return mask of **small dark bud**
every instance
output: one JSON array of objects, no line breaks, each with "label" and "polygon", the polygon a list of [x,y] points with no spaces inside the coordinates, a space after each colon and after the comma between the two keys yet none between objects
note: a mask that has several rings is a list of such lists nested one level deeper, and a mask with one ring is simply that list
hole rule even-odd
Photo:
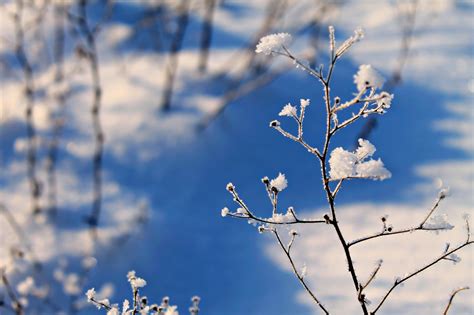
[{"label": "small dark bud", "polygon": [[159,310],[159,306],[156,304],[152,304],[154,305],[151,305],[150,309],[155,312],[158,312]]},{"label": "small dark bud", "polygon": [[330,222],[330,218],[328,214],[325,214],[323,217],[326,222],[326,224],[329,224]]},{"label": "small dark bud", "polygon": [[270,181],[268,177],[266,175],[263,179],[262,177],[262,183],[263,183],[267,185],[271,182]]},{"label": "small dark bud", "polygon": [[340,97],[335,97],[334,102],[335,100],[335,104],[339,104],[341,100]]},{"label": "small dark bud", "polygon": [[270,127],[274,127],[273,128],[280,126],[280,122],[278,120],[274,120],[270,122]]},{"label": "small dark bud", "polygon": [[384,222],[386,222],[387,218],[386,220],[386,217],[381,217],[381,221]]},{"label": "small dark bud", "polygon": [[368,86],[369,86],[370,82],[369,81],[365,81],[365,85]]},{"label": "small dark bud", "polygon": [[393,228],[392,227],[388,227],[387,230],[388,232],[392,232]]},{"label": "small dark bud", "polygon": [[145,296],[141,298],[141,304],[145,306],[146,306],[148,301],[146,296]]},{"label": "small dark bud", "polygon": [[277,188],[275,187],[271,187],[272,192],[274,192],[276,194],[279,192]]}]

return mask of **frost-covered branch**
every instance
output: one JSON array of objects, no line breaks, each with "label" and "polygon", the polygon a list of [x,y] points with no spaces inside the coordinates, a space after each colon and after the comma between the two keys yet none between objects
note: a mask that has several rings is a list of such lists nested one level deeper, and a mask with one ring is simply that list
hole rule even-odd
[{"label": "frost-covered branch", "polygon": [[[104,309],[107,311],[107,315],[138,315],[178,315],[177,306],[170,304],[170,300],[168,296],[163,297],[160,304],[155,303],[151,303],[147,297],[140,294],[141,289],[146,286],[147,282],[143,278],[137,277],[135,271],[128,271],[127,278],[132,290],[132,298],[131,302],[127,299],[124,300],[121,307],[117,304],[112,304],[108,298],[98,298],[97,293],[94,288],[89,289],[85,294],[88,302],[100,309]],[[198,315],[199,311],[200,297],[194,295],[191,299],[191,305],[188,310],[190,315]]]},{"label": "frost-covered branch", "polygon": [[[381,307],[395,288],[411,278],[417,275],[441,261],[454,254],[458,251],[465,247],[474,243],[474,241],[470,240],[470,234],[468,228],[467,238],[465,242],[450,250],[445,251],[443,254],[431,262],[413,272],[408,274],[401,278],[396,278],[393,284],[374,309],[374,310],[370,312],[371,315],[375,314]],[[467,227],[469,227],[468,221],[466,221]]]},{"label": "frost-covered branch", "polygon": [[[305,110],[310,100],[301,99],[299,110],[289,103],[284,106],[279,114],[295,121],[297,125],[297,135],[287,132],[278,120],[271,121],[270,126],[285,137],[300,144],[309,152],[318,158],[320,165],[322,182],[330,212],[316,222],[299,222],[291,206],[284,215],[278,212],[278,195],[287,185],[286,178],[281,174],[271,182],[266,176],[262,181],[265,185],[267,194],[272,205],[272,218],[266,219],[255,216],[239,196],[232,184],[228,184],[227,189],[232,195],[239,207],[236,212],[230,212],[228,208],[224,208],[221,213],[224,216],[246,219],[251,223],[264,223],[258,227],[259,232],[270,231],[274,233],[280,246],[287,256],[294,272],[307,291],[320,306],[318,301],[302,280],[303,278],[296,269],[290,253],[296,234],[291,234],[291,239],[287,246],[283,243],[277,230],[277,224],[324,223],[332,225],[344,252],[348,268],[363,315],[369,315],[368,302],[364,291],[375,278],[382,265],[381,259],[365,282],[360,282],[354,265],[354,261],[350,250],[351,246],[364,241],[382,236],[406,233],[418,230],[439,231],[453,228],[442,215],[432,216],[442,199],[446,198],[446,191],[441,191],[436,202],[418,226],[409,229],[393,230],[392,226],[387,224],[387,217],[382,218],[383,230],[379,233],[350,242],[347,242],[338,220],[335,204],[335,200],[343,185],[351,179],[363,179],[384,180],[390,178],[391,174],[380,159],[371,159],[377,148],[367,140],[359,139],[357,149],[351,152],[340,147],[330,150],[331,140],[336,133],[360,119],[377,114],[384,114],[391,106],[393,95],[381,90],[384,83],[383,77],[370,65],[361,65],[353,78],[357,91],[352,98],[344,102],[338,97],[331,98],[331,85],[336,62],[349,48],[363,37],[362,31],[358,30],[340,46],[336,47],[334,28],[329,27],[330,62],[326,72],[322,65],[316,70],[297,58],[288,48],[292,37],[286,33],[271,34],[260,39],[255,51],[262,54],[283,56],[292,60],[295,65],[307,72],[321,83],[324,93],[324,107],[326,111],[326,123],[324,137],[324,143],[321,148],[312,147],[303,139]],[[468,239],[465,243],[452,250],[447,247],[445,252],[439,259],[396,282],[373,312],[377,311],[396,286],[442,260],[460,261],[454,252],[470,244],[470,229],[467,223]],[[351,117],[339,122],[338,115],[355,109]]]},{"label": "frost-covered branch", "polygon": [[272,217],[268,218],[262,218],[253,213],[236,191],[235,186],[231,183],[227,184],[226,188],[233,198],[233,200],[239,207],[235,212],[231,212],[226,206],[221,211],[221,215],[224,217],[229,217],[248,220],[251,223],[259,223],[273,225],[309,224],[312,223],[327,223],[327,220],[323,219],[309,220],[311,219],[301,219],[297,216],[293,207],[289,207],[284,215],[278,211],[278,194],[287,187],[287,181],[285,175],[280,173],[276,178],[271,180],[267,177],[262,178],[262,182],[265,186],[269,198],[272,205]]},{"label": "frost-covered branch", "polygon": [[348,243],[349,247],[365,241],[385,236],[409,233],[422,230],[427,231],[431,231],[436,232],[449,230],[455,227],[447,222],[445,215],[432,216],[433,212],[437,209],[441,201],[446,198],[446,194],[443,189],[438,195],[438,197],[426,216],[418,225],[410,228],[406,228],[397,230],[393,230],[393,226],[387,226],[386,222],[387,218],[383,216],[381,219],[383,224],[383,228],[381,232],[372,235],[359,238]]}]

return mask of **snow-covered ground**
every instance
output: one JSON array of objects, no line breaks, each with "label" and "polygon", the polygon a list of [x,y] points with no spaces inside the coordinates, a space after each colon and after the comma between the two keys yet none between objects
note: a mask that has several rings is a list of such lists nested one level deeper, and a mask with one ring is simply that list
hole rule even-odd
[{"label": "snow-covered ground", "polygon": [[[185,314],[191,295],[202,296],[202,314],[315,314],[319,312],[306,296],[273,238],[260,235],[252,226],[220,217],[220,209],[231,203],[224,187],[230,180],[239,187],[239,193],[264,217],[271,211],[259,178],[285,173],[290,184],[280,200],[283,206],[293,205],[301,215],[312,217],[326,212],[318,165],[311,155],[267,127],[284,104],[310,97],[305,135],[317,142],[323,131],[321,88],[315,80],[294,67],[268,85],[234,102],[206,130],[196,133],[196,126],[217,107],[223,87],[222,79],[196,73],[199,14],[192,16],[181,55],[173,109],[167,114],[158,110],[167,58],[149,49],[138,49],[132,33],[133,20],[141,13],[138,3],[118,2],[114,16],[99,33],[98,50],[103,88],[102,119],[105,137],[103,213],[99,229],[100,243],[95,252],[83,219],[90,211],[92,196],[92,130],[90,110],[91,95],[87,63],[69,52],[65,64],[72,92],[67,104],[65,131],[58,162],[59,204],[58,224],[31,221],[25,155],[24,101],[18,77],[1,74],[1,152],[0,203],[5,204],[26,231],[34,253],[51,274],[60,267],[72,273],[80,273],[77,260],[92,254],[98,261],[83,289],[113,284],[113,301],[131,297],[125,275],[131,268],[148,281],[145,294],[158,299],[168,294]],[[437,196],[439,178],[452,192],[437,211],[447,214],[455,229],[437,235],[422,231],[375,240],[354,248],[355,266],[362,277],[369,274],[378,259],[384,258],[383,268],[366,295],[375,304],[397,276],[403,276],[442,252],[447,241],[453,246],[464,239],[462,213],[473,213],[473,112],[474,96],[473,57],[473,4],[469,1],[425,1],[418,1],[415,31],[409,57],[402,73],[403,82],[395,88],[392,108],[381,118],[370,138],[393,178],[382,182],[350,181],[340,193],[338,205],[342,227],[349,239],[380,231],[380,217],[387,214],[394,227],[412,226],[421,220]],[[334,25],[339,43],[361,25],[366,35],[337,66],[332,93],[346,98],[355,90],[352,77],[360,64],[371,64],[388,76],[396,65],[400,44],[400,21],[394,1],[351,1],[328,11],[323,22]],[[302,227],[293,249],[298,265],[306,264],[311,285],[334,314],[357,314],[358,306],[335,234],[326,226]],[[446,261],[397,289],[381,310],[381,314],[440,314],[453,288],[473,284],[473,249],[468,247],[457,254],[463,259],[456,265]],[[229,76],[236,75],[242,55],[238,51],[261,25],[266,2],[225,1],[215,14],[216,27],[208,72],[229,71]],[[53,66],[41,64],[35,79],[38,91],[33,121],[42,139],[48,139],[53,97]],[[0,53],[6,63],[14,64],[12,25],[7,13],[15,7],[8,4],[2,7]],[[288,6],[289,14],[274,31],[292,32],[312,16],[304,0]],[[8,264],[10,248],[20,243],[7,221],[0,217],[0,266]],[[473,289],[458,294],[450,314],[472,314]],[[341,134],[332,145],[351,148],[362,125],[358,123]],[[37,169],[40,180],[46,180],[45,149],[40,149]],[[305,48],[306,39],[297,35],[291,50],[300,55]],[[146,208],[149,219],[145,225],[136,224]],[[52,34],[52,25],[45,23],[44,34]],[[69,291],[76,291],[74,280],[69,277]],[[289,62],[276,59],[275,69]],[[320,48],[326,47],[324,26]],[[25,271],[12,269],[12,278]],[[96,312],[88,307],[83,314]],[[46,205],[46,192],[40,201]]]}]

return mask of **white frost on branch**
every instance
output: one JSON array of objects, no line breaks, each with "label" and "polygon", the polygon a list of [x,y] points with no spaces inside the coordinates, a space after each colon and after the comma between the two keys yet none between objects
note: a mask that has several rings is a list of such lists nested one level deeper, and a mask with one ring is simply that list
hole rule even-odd
[{"label": "white frost on branch", "polygon": [[262,53],[269,56],[272,52],[278,51],[284,46],[288,46],[291,42],[291,35],[287,33],[276,33],[278,34],[273,34],[262,37],[256,47],[255,53]]},{"label": "white frost on branch", "polygon": [[433,216],[422,226],[427,229],[437,230],[434,232],[438,232],[440,230],[450,230],[454,228],[454,226],[450,224],[447,220],[447,215],[445,214],[439,214],[437,215]]},{"label": "white frost on branch", "polygon": [[358,91],[362,91],[367,88],[371,88],[378,89],[382,88],[385,81],[383,77],[370,65],[360,65],[359,69],[356,75],[354,75],[354,83],[356,84]]},{"label": "white frost on branch", "polygon": [[366,178],[382,180],[387,179],[391,177],[391,173],[385,168],[383,163],[380,159],[376,160],[371,159],[367,160],[369,158],[373,155],[376,149],[368,140],[359,139],[359,146],[355,152],[349,152],[340,147],[333,150],[329,159],[330,171],[330,176],[331,180],[337,180],[347,178]]},{"label": "white frost on branch", "polygon": [[287,180],[284,174],[280,173],[279,174],[276,178],[275,178],[270,181],[270,185],[271,187],[276,189],[279,192],[283,191],[287,186],[288,184]]}]

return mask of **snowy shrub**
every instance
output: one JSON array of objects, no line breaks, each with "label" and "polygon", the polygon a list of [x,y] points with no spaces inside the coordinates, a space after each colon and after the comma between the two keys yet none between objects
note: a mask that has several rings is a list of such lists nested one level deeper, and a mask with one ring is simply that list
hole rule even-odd
[{"label": "snowy shrub", "polygon": [[[363,32],[359,29],[338,47],[336,45],[334,28],[329,26],[329,65],[325,71],[323,66],[313,70],[305,61],[299,59],[292,54],[288,47],[291,38],[289,34],[283,33],[265,36],[260,41],[256,49],[257,53],[282,56],[290,59],[299,68],[307,72],[322,84],[324,95],[323,100],[326,116],[326,122],[323,145],[319,148],[308,143],[303,136],[305,110],[311,104],[309,100],[301,99],[299,109],[288,102],[277,115],[296,121],[297,133],[287,132],[278,120],[271,121],[269,126],[284,136],[303,146],[319,162],[323,187],[327,201],[329,212],[320,218],[312,219],[300,218],[292,206],[283,211],[279,208],[278,199],[288,183],[284,174],[280,173],[272,180],[265,176],[262,180],[271,204],[271,218],[258,216],[244,201],[239,195],[235,186],[229,182],[227,188],[238,208],[234,212],[227,207],[221,210],[221,216],[243,219],[254,226],[258,224],[258,232],[272,234],[285,255],[296,277],[319,309],[327,315],[331,312],[314,290],[310,288],[306,280],[306,265],[301,268],[297,267],[291,252],[292,247],[299,233],[292,228],[286,237],[282,231],[281,226],[297,226],[301,224],[325,224],[333,227],[345,256],[349,273],[355,290],[354,295],[360,305],[360,309],[363,314],[374,314],[378,312],[397,287],[443,260],[451,261],[455,264],[462,260],[455,252],[473,243],[470,236],[469,217],[465,216],[467,235],[465,241],[453,247],[447,244],[445,250],[437,257],[422,267],[401,277],[396,277],[381,296],[372,298],[375,303],[371,304],[367,296],[366,289],[376,277],[384,262],[379,260],[367,280],[362,280],[361,275],[357,272],[352,251],[352,246],[381,237],[423,231],[439,232],[452,229],[453,225],[448,223],[446,214],[434,214],[440,203],[447,195],[447,189],[441,190],[434,204],[420,223],[407,228],[396,229],[388,222],[387,215],[381,218],[382,228],[380,232],[349,241],[341,228],[335,203],[339,191],[348,181],[366,179],[383,180],[391,178],[391,174],[380,158],[373,159],[376,149],[374,145],[365,139],[359,139],[358,147],[354,152],[341,147],[331,148],[331,139],[343,129],[359,120],[370,116],[384,114],[391,106],[393,95],[383,90],[384,79],[381,74],[370,65],[361,65],[354,76],[355,92],[351,99],[343,102],[340,97],[332,97],[332,78],[336,63],[350,47],[363,38]],[[454,295],[467,288],[460,288],[452,293],[444,314],[449,310]]]}]

